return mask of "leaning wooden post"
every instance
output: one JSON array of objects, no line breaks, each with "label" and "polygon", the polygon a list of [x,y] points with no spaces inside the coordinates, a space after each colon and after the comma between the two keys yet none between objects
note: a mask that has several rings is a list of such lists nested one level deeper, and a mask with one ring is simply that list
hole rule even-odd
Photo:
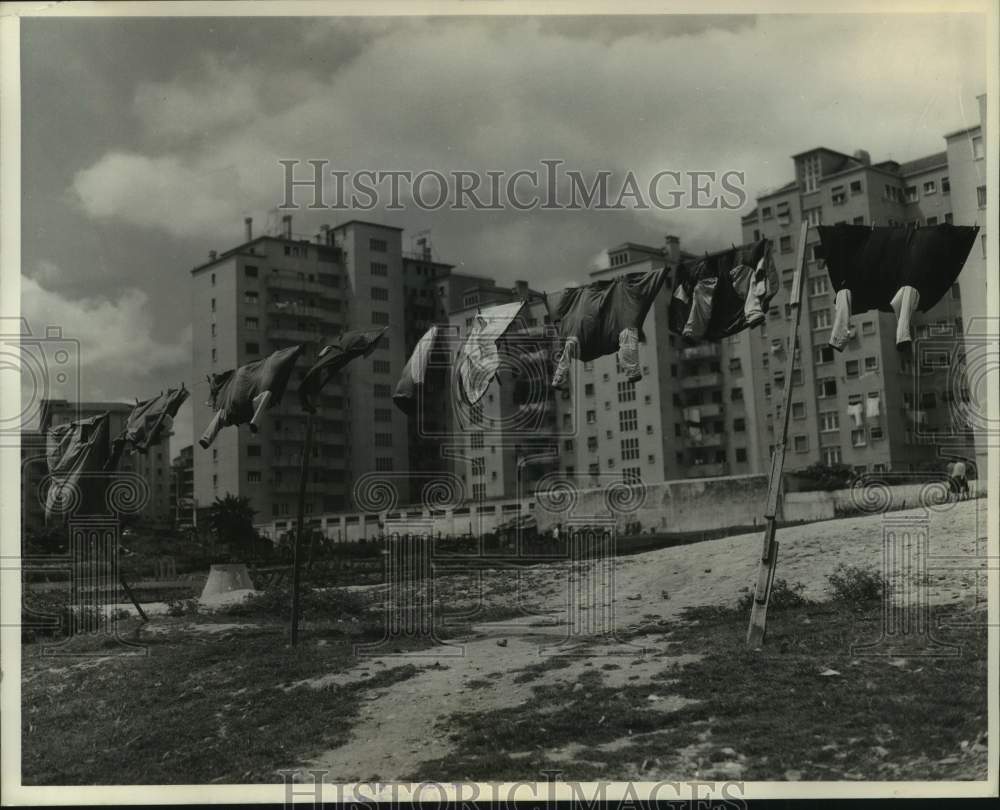
[{"label": "leaning wooden post", "polygon": [[300,573],[301,553],[305,516],[305,497],[311,451],[313,427],[313,415],[311,412],[307,418],[302,461],[301,459],[297,518],[298,522],[293,551],[293,568],[290,637],[291,646],[296,646],[298,638],[298,627],[300,596]]},{"label": "leaning wooden post", "polygon": [[805,263],[806,247],[809,225],[808,221],[803,221],[800,232],[793,283],[788,302],[793,310],[791,338],[786,365],[785,386],[781,433],[771,457],[768,492],[764,516],[765,524],[761,555],[746,643],[749,648],[756,649],[762,645],[765,637],[767,609],[773,581],[779,544],[775,539],[778,504],[788,432],[799,325],[801,317],[802,277]]}]

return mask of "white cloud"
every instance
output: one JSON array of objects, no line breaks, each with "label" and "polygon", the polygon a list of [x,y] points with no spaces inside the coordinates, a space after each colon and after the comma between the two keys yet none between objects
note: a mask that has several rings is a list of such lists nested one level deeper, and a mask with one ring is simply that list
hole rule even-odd
[{"label": "white cloud", "polygon": [[[381,19],[366,28],[366,47],[328,76],[307,76],[290,53],[288,71],[208,61],[209,69],[137,91],[136,108],[148,131],[172,136],[155,139],[161,151],[111,152],[77,175],[72,186],[84,211],[96,219],[158,228],[177,237],[214,238],[238,232],[243,213],[268,210],[282,201],[280,158],[325,158],[342,169],[537,169],[539,159],[555,157],[585,171],[603,168],[648,178],[660,170],[744,170],[750,195],[792,178],[790,155],[819,144],[846,151],[867,148],[875,160],[912,158],[943,149],[943,133],[966,124],[962,113],[985,88],[983,30],[972,15],[775,16],[747,28],[693,28],[689,35],[661,38],[640,32],[598,40],[529,19],[506,19],[500,24],[470,19],[394,26]],[[722,242],[738,238],[738,220],[734,212],[635,213],[644,230],[669,228],[687,242],[717,235]],[[480,235],[492,255],[490,231],[515,226],[496,222],[518,218],[509,212],[486,217],[443,211],[433,214],[435,230],[466,244]],[[308,29],[311,40],[320,39],[338,29],[320,24]],[[577,234],[533,229],[564,245]],[[584,212],[575,219],[593,223],[602,215]],[[527,253],[520,245],[506,269]],[[615,242],[636,237],[622,231]],[[597,247],[589,243],[581,262]]]},{"label": "white cloud", "polygon": [[145,396],[182,380],[164,380],[165,373],[177,375],[189,366],[191,354],[191,326],[187,327],[171,341],[158,340],[153,336],[150,304],[147,294],[135,289],[123,290],[116,300],[91,299],[71,300],[40,284],[37,279],[21,276],[21,314],[28,322],[32,335],[44,335],[47,327],[60,327],[65,338],[79,342],[81,386],[81,395],[88,399],[130,399]]}]

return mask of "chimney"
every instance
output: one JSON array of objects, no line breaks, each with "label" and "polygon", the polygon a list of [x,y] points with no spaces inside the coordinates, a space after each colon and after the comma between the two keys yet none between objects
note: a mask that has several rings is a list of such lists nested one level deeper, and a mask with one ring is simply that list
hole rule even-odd
[{"label": "chimney", "polygon": [[675,266],[680,262],[680,256],[679,237],[672,235],[665,236],[665,245],[664,252],[668,265]]},{"label": "chimney", "polygon": [[292,239],[292,215],[288,214],[282,216],[283,232],[284,238],[290,240]]},{"label": "chimney", "polygon": [[215,261],[218,255],[216,250],[211,250],[210,249],[209,254],[210,261]]},{"label": "chimney", "polygon": [[859,149],[853,153],[853,157],[865,165],[871,165],[871,160],[870,155],[868,151]]},{"label": "chimney", "polygon": [[321,230],[323,237],[323,243],[327,245],[331,245],[333,244],[331,227],[327,224],[321,225]]},{"label": "chimney", "polygon": [[247,217],[244,219],[245,229],[245,237],[247,242],[252,241],[253,238],[252,233],[252,224],[253,222],[252,217]]},{"label": "chimney", "polygon": [[518,280],[514,282],[518,297],[523,300],[527,300],[529,293],[528,281]]}]

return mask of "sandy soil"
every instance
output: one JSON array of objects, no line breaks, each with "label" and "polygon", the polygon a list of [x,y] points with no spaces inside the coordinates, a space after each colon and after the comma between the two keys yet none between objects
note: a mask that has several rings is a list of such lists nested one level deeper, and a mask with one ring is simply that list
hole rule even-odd
[{"label": "sandy soil", "polygon": [[[534,568],[521,576],[506,570],[486,574],[481,589],[467,577],[453,576],[438,583],[438,594],[446,605],[462,608],[480,599],[510,605],[515,593],[539,615],[475,626],[473,635],[454,644],[414,653],[360,658],[357,666],[333,679],[320,679],[313,684],[357,682],[385,669],[411,664],[421,669],[418,675],[388,689],[371,692],[350,738],[343,745],[301,765],[302,769],[324,768],[330,781],[394,780],[414,771],[420,763],[447,755],[451,744],[437,724],[455,712],[480,712],[519,705],[531,697],[533,685],[563,683],[571,691],[584,669],[615,661],[621,668],[605,670],[606,683],[643,683],[666,668],[691,660],[658,634],[642,637],[642,646],[621,643],[609,635],[570,634],[567,619],[567,584],[581,574],[578,564],[558,563]],[[779,530],[778,578],[805,585],[804,596],[817,599],[826,597],[827,577],[840,563],[881,568],[884,525],[927,516],[931,557],[950,558],[929,562],[931,603],[986,603],[986,570],[967,558],[985,555],[986,499],[928,510],[917,510],[823,522]],[[613,626],[622,630],[673,621],[685,607],[712,604],[733,604],[755,580],[761,535],[757,532],[615,559],[613,597],[584,594],[577,616],[597,617],[613,603]],[[516,676],[551,655],[572,655],[569,667],[545,670],[539,679],[516,684]],[[650,707],[670,712],[681,705],[679,698],[666,693]]]}]

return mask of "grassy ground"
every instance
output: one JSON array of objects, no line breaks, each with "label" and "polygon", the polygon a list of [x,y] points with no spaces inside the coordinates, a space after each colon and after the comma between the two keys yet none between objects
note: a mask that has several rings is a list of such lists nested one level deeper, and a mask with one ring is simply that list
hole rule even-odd
[{"label": "grassy ground", "polygon": [[[885,779],[983,779],[986,772],[987,665],[985,628],[968,626],[938,631],[943,640],[962,646],[958,657],[912,657],[905,659],[866,656],[851,646],[878,639],[879,603],[860,608],[844,601],[798,606],[781,612],[762,652],[745,651],[746,611],[696,608],[666,634],[679,652],[701,654],[700,661],[667,670],[646,685],[607,687],[600,669],[585,671],[572,689],[553,683],[533,687],[534,695],[526,704],[483,714],[451,716],[446,722],[455,752],[444,760],[425,762],[411,779],[512,780],[525,778],[527,768],[541,780],[543,770],[560,771],[567,780],[697,777],[755,780]],[[560,664],[555,658],[519,675],[525,682]],[[657,701],[682,699],[675,711],[657,711]]]},{"label": "grassy ground", "polygon": [[358,664],[350,644],[361,639],[336,628],[311,627],[307,640],[294,650],[287,645],[287,628],[277,623],[220,632],[205,632],[213,623],[222,624],[200,616],[198,632],[190,629],[189,619],[157,619],[158,633],[141,635],[148,655],[124,655],[111,645],[74,637],[68,647],[110,657],[62,658],[42,655],[40,645],[24,646],[22,747],[24,784],[136,784],[282,781],[278,769],[298,766],[303,755],[340,744],[349,732],[364,695],[413,676],[417,670],[410,665],[387,669],[358,684],[314,689],[307,686],[287,687],[303,679],[338,672]]}]

